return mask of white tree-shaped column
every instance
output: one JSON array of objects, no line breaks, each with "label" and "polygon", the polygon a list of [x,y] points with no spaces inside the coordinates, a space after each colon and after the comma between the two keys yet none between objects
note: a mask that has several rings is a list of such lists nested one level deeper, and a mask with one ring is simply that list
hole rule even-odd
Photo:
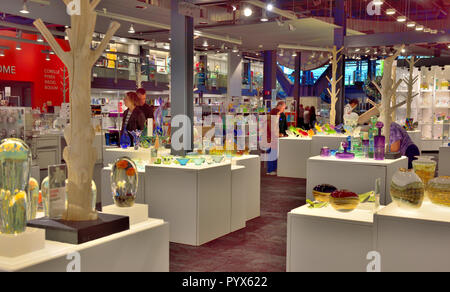
[{"label": "white tree-shaped column", "polygon": [[416,83],[419,77],[417,74],[414,78],[413,76],[414,68],[415,64],[421,59],[415,59],[415,55],[405,61],[409,64],[409,77],[403,79],[403,82],[405,82],[407,86],[406,105],[407,106],[406,111],[406,118],[411,118],[411,106],[413,99],[420,93],[413,93],[414,84]]},{"label": "white tree-shaped column", "polygon": [[396,58],[400,55],[401,51],[404,47],[403,44],[400,49],[398,49],[394,55],[386,58],[384,61],[384,71],[383,76],[381,82],[381,88],[374,80],[372,82],[382,96],[381,100],[381,104],[377,105],[380,112],[380,119],[384,125],[383,133],[385,137],[386,141],[386,152],[390,152],[389,146],[390,142],[390,128],[392,121],[392,112],[396,110],[399,107],[405,104],[406,100],[394,105],[391,104],[392,96],[396,93],[397,89],[403,80],[398,80],[395,84],[392,75],[392,70],[393,64]]},{"label": "white tree-shaped column", "polygon": [[[91,49],[92,40],[97,16],[95,9],[101,0],[80,0],[80,13],[71,15],[71,27],[66,32],[70,45],[70,51],[64,51],[47,28],[40,18],[33,23],[42,34],[56,54],[66,66],[69,72],[70,114],[70,125],[66,127],[64,135],[68,146],[64,150],[63,154],[68,168],[68,176],[67,195],[68,205],[63,219],[71,221],[88,221],[97,219],[97,213],[92,208],[93,201],[91,189],[91,184],[96,156],[96,152],[93,146],[93,141],[95,134],[91,122],[91,69],[106,48],[110,40],[121,25],[116,22],[112,22],[105,36],[98,47],[94,50]],[[68,6],[71,0],[63,0]]]},{"label": "white tree-shaped column", "polygon": [[327,90],[331,99],[330,120],[330,124],[335,127],[336,117],[336,104],[338,100],[338,96],[341,89],[336,87],[342,79],[343,75],[337,78],[337,71],[339,62],[342,60],[342,55],[338,56],[340,52],[344,49],[343,47],[340,49],[338,51],[335,45],[331,51],[332,57],[331,61],[332,71],[332,75],[331,80],[327,75],[326,77],[331,86],[331,91],[329,87]]}]

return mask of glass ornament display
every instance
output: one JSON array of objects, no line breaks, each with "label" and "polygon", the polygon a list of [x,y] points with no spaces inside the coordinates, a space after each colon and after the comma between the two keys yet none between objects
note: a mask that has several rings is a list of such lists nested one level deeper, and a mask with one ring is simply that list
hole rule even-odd
[{"label": "glass ornament display", "polygon": [[36,219],[39,201],[39,185],[36,179],[32,178],[30,178],[29,183],[29,189],[27,199],[27,220],[31,220]]},{"label": "glass ornament display", "polygon": [[450,207],[450,176],[440,176],[429,181],[426,190],[426,195],[430,200],[434,204],[443,206]]},{"label": "glass ornament display", "polygon": [[0,233],[9,234],[18,234],[24,232],[26,228],[27,218],[27,195],[29,187],[31,159],[31,150],[25,142],[19,139],[10,138],[2,141],[0,145]]},{"label": "glass ornament display", "polygon": [[117,160],[114,164],[112,168],[111,176],[112,186],[111,184],[113,199],[116,206],[121,207],[132,207],[135,203],[138,187],[138,177],[137,168],[134,162],[130,158],[124,157]]},{"label": "glass ornament display", "polygon": [[415,209],[420,208],[423,202],[424,196],[424,185],[422,181],[418,175],[413,171],[402,168],[393,175],[390,187],[390,194],[393,202],[394,202],[400,207],[408,209]]}]

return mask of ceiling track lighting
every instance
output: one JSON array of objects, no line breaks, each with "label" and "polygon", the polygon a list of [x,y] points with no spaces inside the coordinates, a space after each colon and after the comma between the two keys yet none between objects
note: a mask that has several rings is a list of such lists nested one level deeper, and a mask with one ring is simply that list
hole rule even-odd
[{"label": "ceiling track lighting", "polygon": [[208,47],[209,45],[206,39],[205,41],[204,41],[202,46],[204,47]]},{"label": "ceiling track lighting", "polygon": [[360,48],[356,48],[355,51],[355,52],[359,52],[360,50]]},{"label": "ceiling track lighting", "polygon": [[262,16],[260,20],[262,22],[268,22],[269,18],[268,20],[267,14],[265,10],[262,11]]},{"label": "ceiling track lighting", "polygon": [[295,51],[292,53],[292,57],[297,57],[297,53]]},{"label": "ceiling track lighting", "polygon": [[274,7],[273,3],[271,2],[269,2],[266,6],[266,10],[268,11],[272,11]]},{"label": "ceiling track lighting", "polygon": [[407,20],[406,16],[398,16],[397,19],[398,22],[405,22]]},{"label": "ceiling track lighting", "polygon": [[[284,51],[282,48],[279,54],[279,56],[282,56],[280,57],[284,56]],[[449,46],[450,46],[450,45],[449,44]]]},{"label": "ceiling track lighting", "polygon": [[431,29],[429,28],[424,28],[424,32],[426,33],[430,33],[431,31]]},{"label": "ceiling track lighting", "polygon": [[396,14],[396,10],[392,8],[390,8],[386,10],[386,14],[389,15],[395,15]]},{"label": "ceiling track lighting", "polygon": [[44,42],[44,41],[41,35],[38,35],[37,40],[37,42],[42,42],[40,43]]},{"label": "ceiling track lighting", "polygon": [[52,60],[50,58],[50,54],[46,54],[46,59],[44,60],[48,61]]},{"label": "ceiling track lighting", "polygon": [[28,14],[30,13],[28,9],[26,4],[26,0],[25,0],[23,4],[23,6],[21,10],[20,9],[20,13],[24,14]]},{"label": "ceiling track lighting", "polygon": [[234,46],[232,50],[233,53],[238,53],[239,51],[237,47],[238,46]]}]

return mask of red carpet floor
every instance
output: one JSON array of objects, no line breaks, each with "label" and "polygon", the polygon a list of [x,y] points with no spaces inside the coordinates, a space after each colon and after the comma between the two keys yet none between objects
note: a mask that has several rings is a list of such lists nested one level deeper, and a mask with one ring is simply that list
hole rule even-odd
[{"label": "red carpet floor", "polygon": [[284,178],[262,175],[261,182],[261,217],[248,221],[246,228],[235,232],[198,247],[170,243],[170,271],[175,272],[286,272],[287,214],[290,210],[305,204],[306,180]]}]

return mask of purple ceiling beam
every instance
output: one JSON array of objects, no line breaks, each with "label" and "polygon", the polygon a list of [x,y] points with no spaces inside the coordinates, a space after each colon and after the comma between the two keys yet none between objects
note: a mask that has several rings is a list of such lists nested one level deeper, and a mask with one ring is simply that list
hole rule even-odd
[{"label": "purple ceiling beam", "polygon": [[346,48],[368,47],[387,46],[401,45],[402,44],[409,45],[418,44],[441,43],[450,43],[450,34],[449,32],[442,34],[443,33],[433,34],[424,33],[422,32],[411,31],[409,32],[385,33],[372,34],[364,35],[346,36],[344,40],[344,44]]}]

